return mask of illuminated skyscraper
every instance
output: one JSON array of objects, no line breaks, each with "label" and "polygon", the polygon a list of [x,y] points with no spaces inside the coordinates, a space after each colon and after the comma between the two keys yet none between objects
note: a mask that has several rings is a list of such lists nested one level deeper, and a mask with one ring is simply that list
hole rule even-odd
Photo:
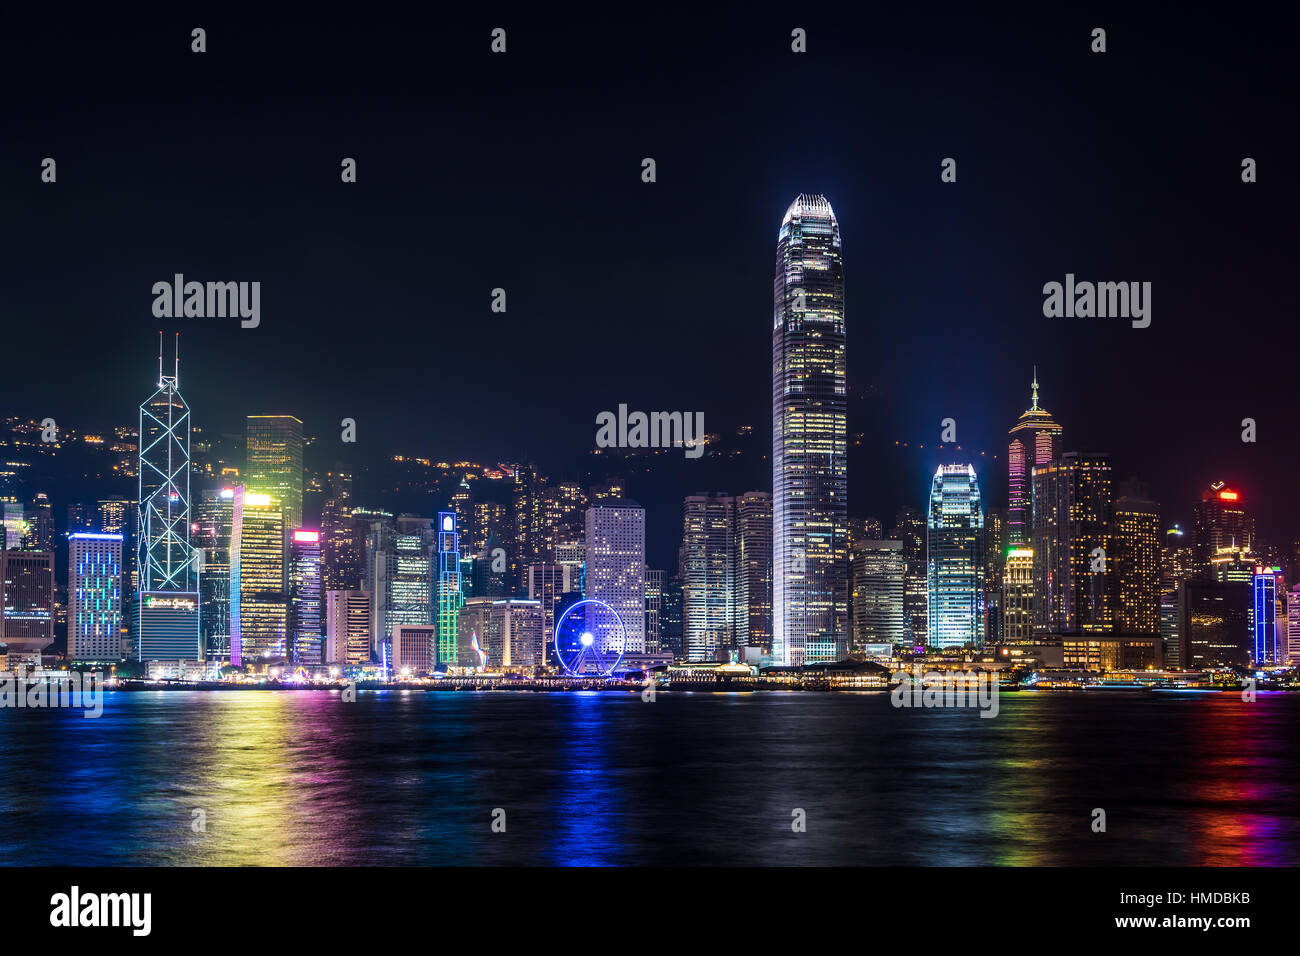
[{"label": "illuminated skyscraper", "polygon": [[119,532],[110,534],[82,532],[69,534],[69,627],[68,654],[71,661],[117,662],[122,659],[122,565],[123,537]]},{"label": "illuminated skyscraper", "polygon": [[287,603],[284,585],[283,511],[278,501],[268,495],[250,491],[243,485],[234,488],[230,556],[230,662],[234,666],[272,660],[285,660],[287,653]]},{"label": "illuminated skyscraper", "polygon": [[289,600],[290,659],[295,664],[322,664],[322,566],[320,533],[314,530],[298,529],[292,533]]},{"label": "illuminated skyscraper", "polygon": [[396,520],[373,520],[366,541],[367,555],[365,585],[371,595],[372,635],[375,643],[371,651],[375,660],[386,666],[392,666],[391,644],[394,627],[401,624],[430,625],[435,623],[436,605],[435,590],[436,584],[434,555],[435,541],[432,518],[420,518],[404,515]]},{"label": "illuminated skyscraper", "polygon": [[1162,550],[1160,614],[1160,624],[1165,663],[1171,667],[1183,667],[1184,663],[1181,656],[1183,649],[1179,592],[1182,584],[1194,576],[1195,563],[1192,549],[1183,530],[1176,524],[1166,530]]},{"label": "illuminated skyscraper", "polygon": [[1116,627],[1121,633],[1154,635],[1160,633],[1162,538],[1158,506],[1147,498],[1139,487],[1131,485],[1124,488],[1114,507],[1114,555],[1116,584],[1118,593],[1115,615]]},{"label": "illuminated skyscraper", "polygon": [[[605,602],[620,616],[626,632],[626,640],[621,652],[632,654],[644,653],[645,592],[644,587],[645,559],[645,510],[630,499],[602,499],[587,510],[585,535],[587,552],[585,571],[585,597]],[[614,647],[602,650],[618,651]]]},{"label": "illuminated skyscraper", "polygon": [[[646,631],[645,636],[646,652],[650,654],[659,653],[661,648],[661,614],[663,607],[663,596],[665,575],[662,570],[647,569],[645,575],[646,611]],[[553,636],[553,622],[549,632]],[[770,521],[768,525],[770,532]]]},{"label": "illuminated skyscraper", "polygon": [[786,666],[837,659],[846,648],[848,636],[847,555],[847,419],[844,297],[840,230],[832,209],[823,195],[801,194],[787,209],[779,233],[774,280],[773,335],[773,659]]},{"label": "illuminated skyscraper", "polygon": [[200,595],[201,629],[206,658],[210,660],[229,660],[230,633],[230,553],[233,524],[234,488],[227,487],[201,491],[196,499],[193,544],[200,554]]},{"label": "illuminated skyscraper", "polygon": [[54,595],[53,552],[5,550],[0,553],[0,644],[7,644],[10,666],[19,661],[35,666],[40,664],[40,654],[53,643]]},{"label": "illuminated skyscraper", "polygon": [[1034,637],[1058,634],[1109,632],[1115,630],[1115,551],[1113,541],[1113,484],[1109,458],[1103,454],[1070,453],[1061,454],[1055,462],[1035,467],[1033,477]]},{"label": "illuminated skyscraper", "polygon": [[487,650],[490,668],[507,668],[526,671],[544,664],[547,657],[544,641],[542,608],[537,601],[514,598],[494,600],[491,607]]},{"label": "illuminated skyscraper", "polygon": [[858,649],[868,644],[890,643],[899,646],[907,643],[904,621],[904,584],[906,565],[901,541],[863,539],[855,542],[852,553],[852,623],[853,643]]},{"label": "illuminated skyscraper", "polygon": [[1062,430],[1047,411],[1038,407],[1038,386],[1035,369],[1033,382],[1031,407],[1023,413],[1009,432],[1010,440],[1008,452],[1009,486],[1009,502],[1007,526],[1008,543],[1011,549],[1023,549],[1030,546],[1032,539],[1032,476],[1034,467],[1046,465],[1054,461],[1059,453]]},{"label": "illuminated skyscraper", "polygon": [[889,539],[903,542],[903,557],[906,565],[904,581],[904,631],[906,641],[914,646],[923,645],[927,642],[928,622],[928,576],[926,556],[927,519],[917,508],[906,506],[897,513],[894,527],[890,530]]},{"label": "illuminated skyscraper", "polygon": [[197,563],[190,542],[191,521],[190,498],[190,411],[179,391],[178,353],[172,377],[163,373],[160,335],[159,374],[156,392],[139,407],[137,568],[138,572],[136,658],[141,661],[199,660],[202,656]]},{"label": "illuminated skyscraper", "polygon": [[302,526],[303,480],[303,423],[292,415],[248,415],[246,430],[247,456],[246,485],[253,491],[270,495],[278,501],[283,509],[285,530],[289,532]]},{"label": "illuminated skyscraper", "polygon": [[981,646],[984,642],[984,514],[976,475],[972,465],[942,465],[937,469],[932,483],[927,521],[928,611],[928,643],[935,648]]},{"label": "illuminated skyscraper", "polygon": [[1028,643],[1033,638],[1033,569],[1034,555],[1031,548],[1012,548],[1007,551],[1005,559],[1001,601],[1003,631],[1001,640],[1011,643]]},{"label": "illuminated skyscraper", "polygon": [[680,570],[684,592],[684,634],[687,659],[694,661],[713,660],[719,650],[735,646],[735,500],[730,496],[718,494],[689,495],[684,502],[683,536],[680,554]]},{"label": "illuminated skyscraper", "polygon": [[1246,510],[1243,493],[1219,480],[1204,491],[1196,508],[1192,542],[1197,572],[1205,580],[1213,580],[1211,564],[1221,549],[1234,548],[1249,552],[1254,546],[1254,521]]},{"label": "illuminated skyscraper", "polygon": [[370,661],[372,645],[370,595],[368,591],[353,590],[331,590],[326,593],[325,621],[326,633],[326,663],[353,667],[362,666]]},{"label": "illuminated skyscraper", "polygon": [[324,590],[346,590],[360,588],[364,566],[363,546],[365,539],[365,529],[360,527],[352,512],[352,476],[350,472],[337,469],[328,474],[329,492],[322,506],[321,527],[322,563],[322,580]]},{"label": "illuminated skyscraper", "polygon": [[1277,666],[1285,663],[1287,657],[1285,617],[1278,613],[1286,590],[1282,568],[1258,566],[1253,579],[1253,608],[1252,621],[1254,642],[1251,659],[1254,666]]},{"label": "illuminated skyscraper", "polygon": [[439,567],[437,586],[437,659],[440,664],[452,665],[466,663],[458,660],[458,622],[460,609],[464,601],[459,560],[459,547],[456,512],[440,512],[438,516],[438,536],[437,540]]},{"label": "illuminated skyscraper", "polygon": [[[527,590],[528,598],[538,602],[543,616],[542,630],[548,642],[553,638],[556,619],[556,608],[563,595],[577,590],[579,574],[571,567],[555,563],[529,565],[527,572]],[[549,663],[550,658],[549,651],[541,663]]]},{"label": "illuminated skyscraper", "polygon": [[765,492],[751,491],[736,497],[736,613],[735,632],[737,644],[756,646],[770,652],[772,645],[772,593],[773,531],[771,495]]}]

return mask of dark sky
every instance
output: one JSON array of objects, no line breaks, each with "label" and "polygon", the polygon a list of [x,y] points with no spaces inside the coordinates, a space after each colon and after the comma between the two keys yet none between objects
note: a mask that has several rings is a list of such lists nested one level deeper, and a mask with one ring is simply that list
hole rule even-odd
[{"label": "dark sky", "polygon": [[[115,5],[95,14],[7,13],[1,83],[0,252],[4,341],[3,410],[106,424],[131,421],[153,378],[157,329],[182,331],[182,387],[201,425],[240,431],[245,414],[290,411],[331,441],[343,416],[359,421],[354,457],[407,453],[487,460],[533,459],[558,471],[590,449],[601,409],[703,410],[709,431],[749,424],[770,433],[772,267],[780,216],[799,191],[825,193],[842,225],[853,431],[865,434],[851,464],[851,511],[887,515],[902,501],[924,502],[932,456],[899,464],[893,441],[934,444],[942,417],[955,417],[963,449],[1002,453],[1037,363],[1043,402],[1064,426],[1066,448],[1111,451],[1118,475],[1144,478],[1173,520],[1183,520],[1202,486],[1219,477],[1240,483],[1277,541],[1300,533],[1290,502],[1300,454],[1295,428],[1296,97],[1290,34],[1261,10],[1128,12],[1123,5],[994,14],[925,4],[897,13],[864,4],[721,8],[610,5],[579,12],[464,11],[437,4],[420,13],[369,13],[364,6],[297,12],[142,14]],[[244,331],[235,319],[154,319],[150,286],[179,272],[196,279],[262,282],[262,326]],[[1153,325],[1140,331],[1121,319],[1044,319],[1041,286],[1070,272],[1082,279],[1153,282]],[[492,27],[507,28],[509,53],[489,54]],[[342,157],[358,159],[358,184],[339,182]],[[790,53],[790,29],[807,29],[809,53]],[[957,158],[958,183],[940,183],[940,159]],[[1092,27],[1107,28],[1108,53],[1089,52]],[[57,158],[58,183],[39,182],[42,157]],[[189,52],[193,26],[207,29],[208,53]],[[1241,183],[1240,161],[1257,159],[1259,183]],[[659,182],[641,183],[640,160],[655,157]],[[492,288],[507,289],[508,313],[489,311]],[[1258,444],[1239,439],[1244,416],[1258,420]],[[1004,507],[1006,481],[989,474],[985,488]],[[712,484],[703,465],[681,494]]]}]

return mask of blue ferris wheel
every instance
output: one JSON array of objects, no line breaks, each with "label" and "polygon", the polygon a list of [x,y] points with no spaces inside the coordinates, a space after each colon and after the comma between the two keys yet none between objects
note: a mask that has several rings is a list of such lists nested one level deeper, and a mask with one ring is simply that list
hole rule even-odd
[{"label": "blue ferris wheel", "polygon": [[554,644],[558,660],[569,675],[584,677],[611,677],[622,658],[626,644],[626,630],[621,618],[613,608],[599,600],[589,599],[575,603],[564,612],[556,623]]}]

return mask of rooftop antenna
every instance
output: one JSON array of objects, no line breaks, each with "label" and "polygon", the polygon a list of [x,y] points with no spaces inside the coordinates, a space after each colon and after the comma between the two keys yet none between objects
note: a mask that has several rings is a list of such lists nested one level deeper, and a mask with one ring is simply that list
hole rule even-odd
[{"label": "rooftop antenna", "polygon": [[158,360],[159,362],[159,378],[158,383],[160,387],[162,385],[163,369],[162,361],[163,359],[163,331],[160,329],[159,334],[160,339],[159,344]]},{"label": "rooftop antenna", "polygon": [[1032,411],[1038,411],[1038,385],[1036,375],[1036,364],[1034,370],[1032,386]]},{"label": "rooftop antenna", "polygon": [[175,334],[174,357],[174,378],[177,388],[179,384],[179,333],[178,330]]}]

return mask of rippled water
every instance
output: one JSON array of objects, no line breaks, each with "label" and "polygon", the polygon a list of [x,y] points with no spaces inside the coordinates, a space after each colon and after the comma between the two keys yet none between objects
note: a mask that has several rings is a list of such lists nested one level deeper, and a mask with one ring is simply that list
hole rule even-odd
[{"label": "rippled water", "polygon": [[[1003,694],[996,719],[980,719],[975,711],[894,709],[883,693],[660,694],[649,704],[635,694],[361,692],[355,704],[326,691],[111,693],[98,720],[70,710],[0,710],[0,862],[8,864],[208,865],[415,864],[902,864],[911,865],[1300,864],[1300,695],[1262,694],[1251,704],[1231,695]],[[1092,809],[1106,810],[1107,832],[1092,832]],[[493,809],[505,810],[506,833],[491,832]],[[806,833],[790,829],[795,808],[806,812]],[[206,833],[191,828],[196,808],[206,813]]]}]

